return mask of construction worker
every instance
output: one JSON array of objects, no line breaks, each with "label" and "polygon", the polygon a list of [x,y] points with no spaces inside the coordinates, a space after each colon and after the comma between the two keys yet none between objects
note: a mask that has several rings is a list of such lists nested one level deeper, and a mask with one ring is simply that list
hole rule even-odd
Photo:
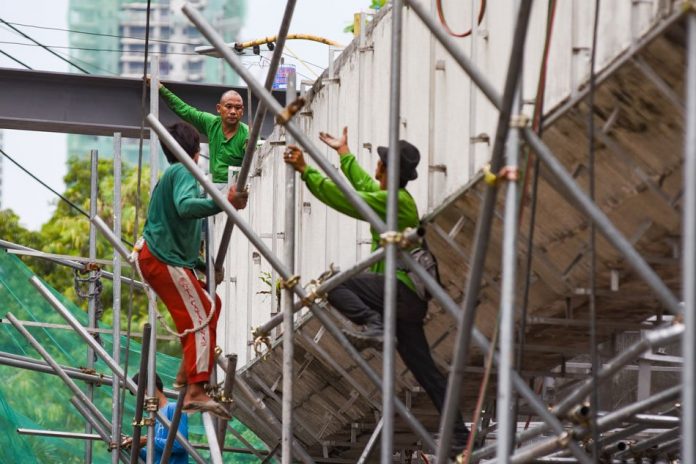
[{"label": "construction worker", "polygon": [[[397,273],[397,320],[396,329],[397,349],[403,361],[426,392],[438,410],[442,412],[446,392],[447,380],[434,363],[424,331],[423,322],[428,306],[426,301],[418,297],[413,283],[405,271],[400,269]],[[354,323],[364,327],[363,332],[343,331],[358,349],[370,347],[381,348],[384,339],[383,316],[385,279],[384,274],[384,260],[372,265],[369,271],[353,277],[329,292],[328,300],[332,306]],[[358,194],[382,219],[386,220],[387,202],[387,147],[377,147],[379,159],[373,179],[358,163],[347,144],[347,127],[339,139],[321,131],[319,139],[338,152],[342,171]],[[298,147],[290,145],[284,155],[285,162],[293,166],[314,196],[335,210],[363,221],[361,214],[351,205],[338,187],[316,169],[306,164],[302,152]],[[398,146],[400,165],[398,200],[398,231],[419,226],[419,215],[415,201],[405,187],[409,181],[417,178],[417,167],[421,158],[418,149],[407,141],[401,140]],[[451,451],[453,456],[465,448],[469,432],[460,415],[455,423],[455,434]],[[380,247],[380,234],[372,228],[372,251]]]},{"label": "construction worker", "polygon": [[[166,305],[179,332],[184,334],[181,338],[183,349],[183,360],[175,381],[180,385],[187,384],[183,407],[186,412],[210,412],[224,418],[230,418],[226,408],[209,397],[204,388],[214,367],[213,357],[216,340],[216,327],[221,302],[217,295],[213,310],[211,299],[205,290],[205,284],[196,278],[193,270],[206,267],[199,257],[202,218],[221,212],[213,200],[199,197],[199,185],[190,171],[176,159],[166,145],[162,144],[163,151],[171,164],[165,171],[152,192],[144,232],[144,243],[139,242],[138,264],[144,278]],[[199,135],[193,127],[184,123],[177,123],[167,129],[192,159],[197,160],[200,153]],[[247,198],[246,192],[237,192],[233,185],[227,194],[227,200],[237,209],[246,208]],[[221,280],[222,272],[216,272],[216,280]]]},{"label": "construction worker", "polygon": [[[176,403],[168,401],[163,391],[164,386],[160,377],[156,373],[156,396],[159,410],[166,419],[171,423],[176,409]],[[154,463],[159,464],[163,454],[169,432],[167,428],[162,425],[158,419],[155,423],[154,440]],[[175,440],[172,445],[170,458],[168,462],[171,464],[186,464],[189,462],[188,453],[179,441]],[[186,414],[182,414],[179,421],[178,432],[188,440],[188,418]],[[139,454],[141,459],[146,460],[147,456],[147,437],[141,435],[140,440],[140,444],[141,448]],[[132,438],[128,437],[122,442],[122,446],[126,447],[132,445]],[[137,373],[132,378],[133,382],[138,386],[139,376]]]},{"label": "construction worker", "polygon": [[207,136],[209,142],[210,170],[214,183],[226,185],[228,180],[228,166],[241,166],[249,138],[249,127],[241,121],[244,114],[244,103],[241,96],[235,90],[228,90],[222,94],[216,108],[218,115],[201,111],[187,104],[160,83],[158,92],[173,112]]}]

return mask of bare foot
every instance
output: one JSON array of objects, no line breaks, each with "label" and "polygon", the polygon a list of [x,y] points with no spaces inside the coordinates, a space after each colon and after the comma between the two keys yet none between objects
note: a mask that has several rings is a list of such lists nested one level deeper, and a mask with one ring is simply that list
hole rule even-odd
[{"label": "bare foot", "polygon": [[184,398],[184,407],[188,404],[192,402],[206,402],[212,399],[206,394],[203,386],[205,382],[199,382],[201,383],[189,384]]}]

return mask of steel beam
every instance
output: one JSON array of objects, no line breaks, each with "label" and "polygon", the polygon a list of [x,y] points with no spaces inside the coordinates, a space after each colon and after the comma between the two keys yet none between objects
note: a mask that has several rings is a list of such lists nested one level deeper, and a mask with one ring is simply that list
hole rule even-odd
[{"label": "steel beam", "polygon": [[[112,136],[114,132],[121,132],[123,137],[139,139],[141,118],[140,107],[142,81],[137,78],[110,77],[0,68],[0,81],[3,90],[0,94],[0,128],[10,129],[55,132],[92,135]],[[186,102],[198,109],[216,114],[215,106],[223,92],[231,88],[246,96],[246,88],[214,85],[167,82],[165,86]],[[160,118],[166,126],[180,119],[164,105],[160,110]],[[271,115],[265,118],[261,133],[265,136],[271,133],[274,125]],[[282,105],[285,101],[285,91],[274,91],[273,95]],[[255,96],[252,104],[257,105],[258,101]]]}]

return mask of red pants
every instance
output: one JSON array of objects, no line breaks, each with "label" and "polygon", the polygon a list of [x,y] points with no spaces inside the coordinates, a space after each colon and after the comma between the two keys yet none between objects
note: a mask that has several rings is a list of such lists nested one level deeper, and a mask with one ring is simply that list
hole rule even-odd
[{"label": "red pants", "polygon": [[[159,260],[153,255],[145,244],[139,254],[139,265],[144,278],[167,307],[179,332],[202,325],[208,317],[211,305],[202,282],[196,279],[194,272],[190,269],[169,265]],[[216,294],[216,311],[207,327],[193,333],[188,334],[181,338],[183,349],[183,363],[189,384],[209,381],[211,371],[214,367],[214,350],[216,343],[216,330],[221,304],[220,298]]]}]

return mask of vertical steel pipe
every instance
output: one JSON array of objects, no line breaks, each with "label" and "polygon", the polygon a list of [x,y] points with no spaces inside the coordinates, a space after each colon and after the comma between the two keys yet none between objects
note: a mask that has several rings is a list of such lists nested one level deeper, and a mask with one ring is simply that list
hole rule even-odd
[{"label": "vertical steel pipe", "polygon": [[143,330],[142,348],[138,376],[138,381],[136,394],[136,398],[134,422],[134,427],[132,437],[131,458],[130,463],[134,464],[138,462],[139,455],[142,424],[144,413],[144,399],[148,384],[147,380],[149,380],[146,374],[148,371],[148,363],[150,346],[151,328],[150,323],[145,323]]},{"label": "vertical steel pipe", "polygon": [[[157,344],[157,324],[156,309],[153,303],[155,300],[153,291],[149,290],[152,296],[148,300],[148,322],[151,328],[147,377],[147,396],[154,399],[156,395],[156,366]],[[158,117],[159,97],[159,57],[155,54],[151,59],[150,111],[150,113]],[[150,131],[150,150],[149,154],[150,170],[150,182],[149,189],[151,197],[157,181],[158,161],[159,151],[157,134],[151,129]],[[155,411],[150,411],[148,415],[150,420],[147,430],[147,451],[146,464],[154,464],[154,429]],[[141,372],[140,380],[143,381],[144,377]]]},{"label": "vertical steel pipe", "polygon": [[[296,4],[296,0],[287,0],[285,9],[277,37],[273,54],[269,66],[264,86],[267,91],[271,90],[282,56],[286,39],[294,10]],[[266,113],[266,106],[260,101],[255,115],[252,124],[241,168],[237,178],[237,189],[240,190],[245,187],[256,147]],[[215,262],[217,267],[221,267],[224,262],[234,224],[228,220],[225,225]],[[295,100],[289,98],[286,92],[286,103]],[[251,105],[251,98],[249,98],[249,105]]]},{"label": "vertical steel pipe", "polygon": [[[94,149],[90,151],[90,164],[91,168],[90,183],[90,216],[96,215],[98,202],[98,151]],[[96,270],[91,270],[89,274],[88,299],[88,327],[92,329],[96,327],[96,282],[97,274]],[[89,236],[89,259],[96,259],[96,229],[94,225],[90,223]],[[92,442],[88,440],[85,444],[85,460],[86,464],[91,464],[92,460]],[[86,365],[88,369],[93,369],[94,365],[94,353],[88,346]],[[94,386],[90,384],[87,387],[87,395],[90,401],[93,401],[94,393]],[[91,425],[88,422],[85,427],[85,433],[92,433]]]},{"label": "vertical steel pipe", "polygon": [[[226,355],[227,365],[225,369],[224,368],[225,375],[223,387],[223,400],[231,402],[236,372],[237,361],[237,357],[236,353],[231,355]],[[221,419],[218,424],[217,434],[218,442],[223,449],[224,447],[225,437],[225,433],[227,429],[227,421]],[[231,404],[229,404],[228,411],[231,409]]]},{"label": "vertical steel pipe", "polygon": [[[506,186],[502,252],[502,275],[500,313],[500,362],[498,367],[497,402],[498,435],[497,440],[497,457],[499,463],[508,463],[512,452],[513,438],[516,427],[515,406],[511,376],[514,369],[515,331],[515,306],[517,255],[517,234],[519,207],[518,198],[518,186],[519,128],[514,126],[509,129],[506,147],[506,164],[507,179]],[[520,79],[518,79],[512,102],[512,121],[521,119],[521,90]],[[515,6],[519,9],[519,1],[515,1]],[[519,74],[523,74],[523,66]]]},{"label": "vertical steel pipe", "polygon": [[686,103],[684,187],[684,212],[682,242],[683,253],[682,264],[682,288],[684,304],[684,335],[682,339],[682,354],[684,358],[682,379],[683,387],[682,398],[683,406],[682,411],[683,423],[682,462],[696,462],[696,441],[692,439],[696,433],[696,13],[691,9],[687,16],[687,26],[688,30],[686,52],[687,57],[686,96]]},{"label": "vertical steel pipe", "polygon": [[[293,289],[285,288],[282,293],[283,335],[282,415],[281,459],[283,464],[292,464],[293,418],[294,332]],[[296,209],[296,177],[294,169],[291,165],[285,164],[285,185],[284,260],[287,267],[291,270],[295,270],[295,231]],[[288,75],[287,100],[292,101],[296,100],[296,76],[294,71]],[[287,140],[289,144],[293,140]]]},{"label": "vertical steel pipe", "polygon": [[[397,281],[396,277],[398,248],[395,242],[388,242],[384,245],[386,257],[385,261],[384,304],[383,316],[384,328],[382,398],[382,405],[381,464],[390,464],[393,459],[395,371],[397,307]],[[403,7],[401,0],[393,0],[392,4],[390,89],[389,112],[389,140],[387,170],[387,231],[398,232],[398,199],[400,175],[399,135],[401,83],[401,44]]]},{"label": "vertical steel pipe", "polygon": [[[120,363],[121,336],[120,331],[121,303],[121,269],[122,259],[119,253],[114,249],[113,258],[113,282],[112,321],[112,356],[116,363]],[[122,170],[121,151],[121,133],[115,133],[113,139],[113,178],[114,182],[113,201],[113,232],[117,239],[121,240],[121,174]],[[120,382],[116,381],[112,385],[112,436],[116,446],[112,451],[112,464],[117,464],[120,453],[121,419],[120,396]]]},{"label": "vertical steel pipe", "polygon": [[[475,319],[476,308],[490,236],[498,190],[497,185],[487,186],[476,226],[470,269],[467,277],[463,309],[453,313],[459,326],[454,342],[453,359],[449,377],[446,397],[439,429],[440,441],[437,453],[437,464],[444,464],[452,435],[452,429],[456,416],[460,414],[459,407],[459,394],[461,390],[471,337],[471,332]],[[522,67],[522,59],[532,5],[532,0],[522,0],[518,9],[502,101],[492,90],[484,92],[500,110],[491,157],[491,170],[496,174],[502,167],[503,150],[507,139],[516,91]],[[443,37],[449,45],[445,47],[483,91],[484,77],[479,75],[476,69],[446,34],[440,37],[444,33],[423,10],[421,6],[408,0],[414,11],[442,43]]]}]

